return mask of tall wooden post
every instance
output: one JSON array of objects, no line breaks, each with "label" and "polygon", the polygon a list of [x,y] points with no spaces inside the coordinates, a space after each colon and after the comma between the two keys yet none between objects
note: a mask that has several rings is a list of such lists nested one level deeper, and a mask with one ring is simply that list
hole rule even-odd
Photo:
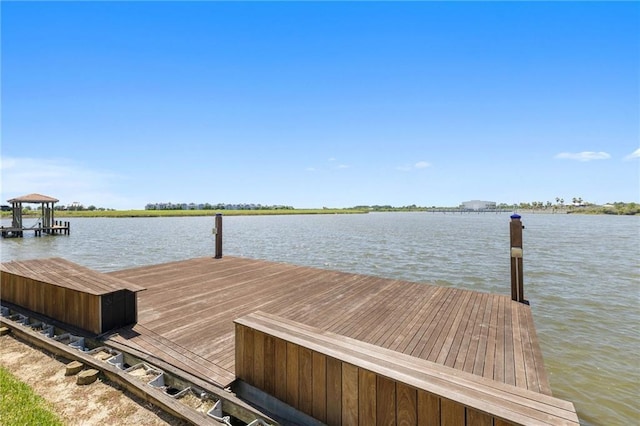
[{"label": "tall wooden post", "polygon": [[215,234],[215,258],[218,259],[222,258],[222,213],[217,213],[215,217],[215,226],[214,230]]},{"label": "tall wooden post", "polygon": [[523,281],[523,244],[522,231],[524,227],[521,221],[521,216],[517,214],[513,214],[511,217],[510,228],[510,238],[511,274],[511,294],[512,300],[522,303],[527,303],[524,298]]}]

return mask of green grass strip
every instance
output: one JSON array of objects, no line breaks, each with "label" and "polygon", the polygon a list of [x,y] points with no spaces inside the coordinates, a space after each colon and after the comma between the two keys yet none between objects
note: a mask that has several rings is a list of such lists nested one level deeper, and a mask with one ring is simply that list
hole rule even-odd
[{"label": "green grass strip", "polygon": [[16,378],[6,369],[0,366],[0,425],[6,426],[21,425],[63,425],[63,423],[53,411],[44,399],[34,393],[30,387]]},{"label": "green grass strip", "polygon": [[[62,220],[66,218],[81,217],[127,218],[136,217],[179,217],[202,216],[215,216],[216,213],[221,213],[225,216],[238,216],[279,215],[301,215],[324,214],[362,214],[368,212],[364,210],[352,209],[276,209],[272,210],[120,210],[102,211],[98,210],[90,211],[86,210],[82,211],[54,211],[54,220]],[[35,211],[30,214],[23,214],[24,217],[39,217],[39,211]],[[2,212],[1,217],[6,218],[11,218],[11,212]]]}]

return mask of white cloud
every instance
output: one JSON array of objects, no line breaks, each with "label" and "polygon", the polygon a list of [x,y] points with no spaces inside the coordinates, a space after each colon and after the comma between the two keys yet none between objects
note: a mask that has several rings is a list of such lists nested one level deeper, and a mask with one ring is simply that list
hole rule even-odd
[{"label": "white cloud", "polygon": [[318,170],[314,167],[307,167],[305,170],[309,172],[314,172]]},{"label": "white cloud", "polygon": [[602,160],[611,158],[610,154],[603,152],[599,152],[583,151],[585,152],[573,153],[565,152],[557,154],[555,157],[557,159],[566,159],[579,161],[586,162],[594,160]]},{"label": "white cloud", "polygon": [[625,157],[625,160],[630,160],[638,158],[640,158],[640,148],[639,148],[633,152]]},{"label": "white cloud", "polygon": [[423,169],[427,168],[431,166],[431,164],[425,161],[420,161],[412,165],[407,164],[400,166],[396,167],[396,171],[397,170],[404,172],[407,172],[418,169]]},{"label": "white cloud", "polygon": [[124,177],[110,173],[105,173],[92,170],[83,165],[68,159],[60,158],[51,159],[2,157],[0,161],[0,172],[2,179],[2,202],[8,199],[33,193],[38,193],[54,197],[60,200],[60,204],[66,205],[76,201],[86,206],[92,205],[109,208],[120,208],[129,204],[129,200],[113,192],[113,187],[116,182],[121,181]]},{"label": "white cloud", "polygon": [[350,166],[345,164],[341,164],[336,167],[339,169],[346,169],[350,167]]}]

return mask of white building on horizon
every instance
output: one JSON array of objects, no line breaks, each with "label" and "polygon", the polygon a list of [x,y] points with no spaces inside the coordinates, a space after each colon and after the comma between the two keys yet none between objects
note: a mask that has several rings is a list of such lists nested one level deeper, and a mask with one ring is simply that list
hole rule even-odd
[{"label": "white building on horizon", "polygon": [[469,201],[462,202],[462,208],[469,210],[475,210],[473,211],[484,210],[494,210],[497,206],[496,202],[490,201],[473,200]]}]

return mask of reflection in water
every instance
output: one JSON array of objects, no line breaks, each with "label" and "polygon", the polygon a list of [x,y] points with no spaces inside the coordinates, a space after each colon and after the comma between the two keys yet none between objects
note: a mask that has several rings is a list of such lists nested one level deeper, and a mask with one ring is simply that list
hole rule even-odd
[{"label": "reflection in water", "polygon": [[[637,396],[640,392],[640,365],[637,354],[640,350],[638,301],[640,247],[638,243],[639,217],[552,215],[524,215],[524,253],[525,297],[530,300],[554,395],[574,402],[583,424],[635,424],[638,419]],[[495,293],[510,294],[509,269],[509,217],[505,214],[384,213],[363,215],[279,216],[229,217],[224,218],[224,255],[249,257],[420,282],[428,282]],[[1,240],[1,261],[58,256],[100,271],[109,271],[190,258],[214,255],[213,217],[189,218],[109,218],[71,219],[71,236],[34,238],[31,233],[22,239]]]}]

